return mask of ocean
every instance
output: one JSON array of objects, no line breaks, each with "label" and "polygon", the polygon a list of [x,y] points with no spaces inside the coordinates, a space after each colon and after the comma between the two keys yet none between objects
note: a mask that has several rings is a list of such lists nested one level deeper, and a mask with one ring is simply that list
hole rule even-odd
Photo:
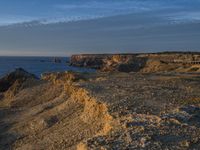
[{"label": "ocean", "polygon": [[66,63],[69,62],[69,58],[65,57],[61,58],[58,58],[62,61],[59,63],[55,63],[53,57],[0,57],[0,77],[4,76],[5,75],[19,67],[24,69],[29,72],[34,74],[40,77],[42,73],[49,72],[63,71],[67,71],[72,70],[70,71],[87,72],[93,72],[96,71],[92,69],[73,67],[68,65],[70,64]]}]

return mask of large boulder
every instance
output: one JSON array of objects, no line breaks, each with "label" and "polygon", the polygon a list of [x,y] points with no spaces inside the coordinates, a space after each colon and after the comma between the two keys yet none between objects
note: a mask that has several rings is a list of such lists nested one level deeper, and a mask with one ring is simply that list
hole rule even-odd
[{"label": "large boulder", "polygon": [[30,73],[29,73],[23,69],[21,68],[17,68],[16,70],[8,74],[2,78],[0,80],[0,93],[5,92],[9,89],[12,85],[17,84],[24,82],[29,79],[39,79],[36,76]]}]

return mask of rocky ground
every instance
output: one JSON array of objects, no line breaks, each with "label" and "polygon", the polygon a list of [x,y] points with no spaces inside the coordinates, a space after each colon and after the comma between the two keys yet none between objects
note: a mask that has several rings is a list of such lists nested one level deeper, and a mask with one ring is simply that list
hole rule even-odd
[{"label": "rocky ground", "polygon": [[0,149],[18,149],[22,150],[41,149],[63,149],[94,150],[105,149],[109,150],[148,149],[200,149],[200,74],[178,73],[149,73],[147,74],[139,73],[75,73],[69,72],[44,74],[41,80],[21,69],[19,69],[0,80]]},{"label": "rocky ground", "polygon": [[115,130],[104,136],[98,136],[86,141],[85,144],[90,149],[94,149],[98,147],[101,147],[105,149],[182,149],[200,149],[200,128],[200,112],[199,85],[200,79],[198,75],[181,74],[137,74],[133,73],[127,74],[119,73],[121,74],[113,74],[107,75],[89,83],[83,83],[82,86],[92,93],[94,97],[107,105],[109,113],[118,121],[118,123]]}]

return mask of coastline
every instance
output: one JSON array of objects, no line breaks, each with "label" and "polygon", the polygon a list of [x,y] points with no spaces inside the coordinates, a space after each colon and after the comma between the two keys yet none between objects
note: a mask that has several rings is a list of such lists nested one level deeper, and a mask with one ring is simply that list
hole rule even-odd
[{"label": "coastline", "polygon": [[71,66],[83,67],[96,69],[105,72],[137,72],[148,73],[169,72],[200,72],[200,53],[196,52],[164,52],[160,53],[147,53],[119,54],[88,54],[72,55],[70,61]]},{"label": "coastline", "polygon": [[[91,72],[93,71],[92,69],[88,69],[75,67],[69,66],[69,58],[67,57],[59,57],[59,58],[56,62],[56,58],[58,57],[0,57],[0,77],[2,77],[9,73],[10,72],[15,70],[15,69],[20,67],[31,73],[32,73],[40,77],[41,74],[47,72],[65,71],[68,70],[84,72],[91,71]],[[60,60],[62,61],[59,61]]]}]

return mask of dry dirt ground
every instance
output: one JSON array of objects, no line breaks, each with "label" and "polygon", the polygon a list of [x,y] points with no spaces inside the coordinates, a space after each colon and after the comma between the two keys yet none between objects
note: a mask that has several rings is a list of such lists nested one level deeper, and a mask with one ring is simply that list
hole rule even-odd
[{"label": "dry dirt ground", "polygon": [[82,74],[66,72],[65,73],[44,74],[41,79],[29,78],[25,80],[13,82],[9,89],[0,94],[0,149],[37,150],[43,150],[50,149],[55,150],[59,149],[98,150],[103,149],[107,150],[158,149],[200,149],[200,74],[182,74],[168,73],[152,74],[130,73],[82,73]]}]

